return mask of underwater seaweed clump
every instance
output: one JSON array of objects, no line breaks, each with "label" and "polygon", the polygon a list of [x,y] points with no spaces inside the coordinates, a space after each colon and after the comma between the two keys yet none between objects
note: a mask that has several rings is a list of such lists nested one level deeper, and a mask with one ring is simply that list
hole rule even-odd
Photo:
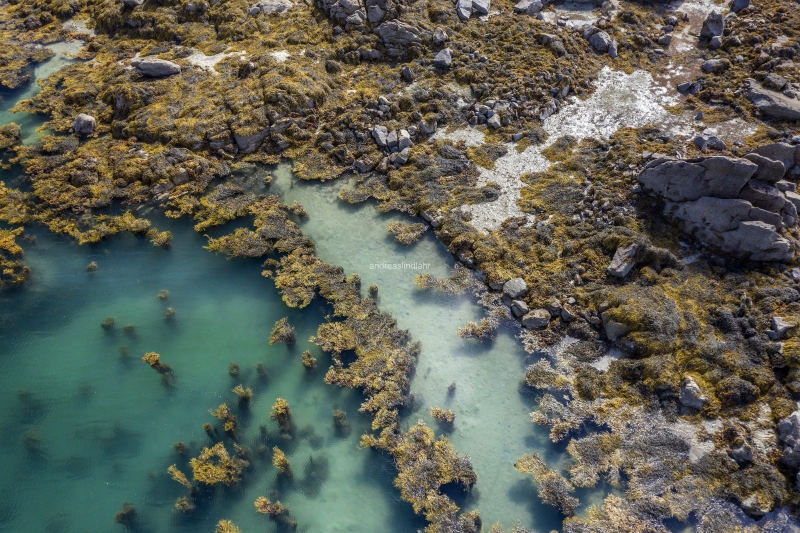
[{"label": "underwater seaweed clump", "polygon": [[135,326],[131,325],[125,325],[123,329],[123,334],[127,336],[132,338],[136,337],[135,328]]},{"label": "underwater seaweed clump", "polygon": [[240,365],[236,362],[231,362],[229,365],[228,369],[228,373],[231,377],[235,378],[239,376],[240,372]]},{"label": "underwater seaweed clump", "polygon": [[146,235],[150,239],[154,246],[158,246],[164,248],[169,248],[171,244],[172,234],[168,231],[160,232],[155,228],[147,231]]},{"label": "underwater seaweed clump", "polygon": [[175,505],[175,509],[180,512],[188,515],[192,513],[196,510],[196,506],[190,499],[185,496],[182,496],[176,499]]},{"label": "underwater seaweed clump", "polygon": [[112,317],[107,317],[101,324],[101,326],[104,330],[109,331],[113,329],[115,325],[115,319]]},{"label": "underwater seaweed clump", "polygon": [[164,300],[168,298],[170,294],[168,290],[160,290],[157,294],[157,299],[162,300]]},{"label": "underwater seaweed clump", "polygon": [[549,469],[538,453],[533,455],[527,454],[518,460],[514,467],[520,472],[534,475],[534,480],[539,486],[539,496],[542,501],[557,508],[567,517],[573,516],[580,501],[572,495],[575,489],[571,483],[554,471]]},{"label": "underwater seaweed clump", "polygon": [[288,476],[292,476],[292,470],[289,461],[284,452],[280,450],[276,445],[273,449],[273,456],[272,461],[274,465],[281,475]]},{"label": "underwater seaweed clump", "polygon": [[240,528],[235,525],[232,521],[228,520],[220,520],[217,524],[215,529],[215,533],[242,533]]},{"label": "underwater seaweed clump", "polygon": [[371,284],[368,288],[368,292],[369,296],[373,297],[377,296],[379,290],[378,285],[374,284]]},{"label": "underwater seaweed clump", "polygon": [[414,281],[418,288],[426,290],[436,289],[449,294],[458,295],[464,294],[471,284],[473,277],[471,271],[457,262],[450,277],[438,278],[432,274],[428,273],[424,274],[417,274]]},{"label": "underwater seaweed clump", "polygon": [[168,307],[165,311],[164,315],[165,319],[165,322],[170,323],[175,323],[177,314],[174,308]]},{"label": "underwater seaweed clump", "polygon": [[174,464],[167,468],[167,471],[170,475],[172,479],[189,489],[190,493],[194,491],[194,487],[183,472],[180,471],[175,464]]},{"label": "underwater seaweed clump", "polygon": [[444,423],[448,424],[452,424],[455,419],[455,414],[451,409],[444,410],[437,406],[433,406],[430,410],[430,415],[437,420]]},{"label": "underwater seaweed clump", "polygon": [[269,515],[270,520],[272,520],[290,529],[296,529],[297,523],[291,518],[288,506],[284,505],[279,501],[273,503],[265,497],[259,496],[254,503],[257,513]]},{"label": "underwater seaweed clump", "polygon": [[312,356],[310,351],[307,350],[302,353],[301,360],[304,367],[309,371],[313,371],[316,367],[317,359]]},{"label": "underwater seaweed clump", "polygon": [[164,363],[160,361],[160,354],[153,352],[146,352],[142,358],[142,360],[148,364],[162,374],[171,373],[172,369],[169,365]]},{"label": "underwater seaweed clump", "polygon": [[495,316],[481,319],[480,323],[475,323],[474,321],[470,321],[462,328],[458,328],[457,333],[460,338],[474,338],[480,341],[489,340],[493,339],[499,326],[499,321]]},{"label": "underwater seaweed clump", "polygon": [[235,436],[238,430],[238,422],[237,417],[233,414],[225,403],[220,405],[214,410],[209,410],[210,414],[223,421],[223,430],[232,437]]},{"label": "underwater seaweed clump", "polygon": [[249,404],[253,394],[252,389],[248,387],[246,389],[240,384],[235,387],[232,391],[237,397],[240,405],[245,405]]},{"label": "underwater seaweed clump", "polygon": [[403,244],[410,245],[419,241],[428,228],[427,224],[419,223],[404,224],[400,222],[396,221],[390,223],[385,230],[395,235],[395,240]]},{"label": "underwater seaweed clump", "polygon": [[270,334],[270,338],[269,342],[271,345],[277,343],[282,343],[290,345],[294,344],[296,341],[296,335],[294,327],[289,324],[287,316],[277,321]]},{"label": "underwater seaweed clump", "polygon": [[92,273],[90,272],[95,272],[98,268],[97,262],[93,261],[86,267],[86,271]]},{"label": "underwater seaweed clump", "polygon": [[263,381],[268,379],[268,373],[266,368],[263,363],[259,361],[260,362],[257,362],[255,366],[257,375],[259,379]]},{"label": "underwater seaweed clump", "polygon": [[346,413],[343,411],[339,409],[332,411],[332,416],[335,427],[342,427],[347,425],[347,420]]},{"label": "underwater seaweed clump", "polygon": [[477,479],[469,456],[457,454],[446,437],[436,439],[432,430],[420,421],[401,436],[388,431],[382,432],[379,438],[369,435],[362,436],[361,446],[376,447],[388,450],[394,457],[398,472],[394,485],[399,489],[404,500],[411,503],[416,513],[422,513],[431,524],[425,530],[429,533],[444,531],[480,532],[480,519],[477,512],[458,515],[459,508],[450,498],[440,492],[441,486],[450,483],[458,483],[466,490],[470,490]]},{"label": "underwater seaweed clump", "polygon": [[278,423],[279,427],[283,432],[287,432],[292,429],[294,424],[288,402],[281,398],[277,398],[273,406],[270,414],[270,418]]},{"label": "underwater seaweed clump", "polygon": [[197,457],[190,460],[190,465],[193,471],[193,476],[196,481],[209,485],[220,483],[229,486],[238,483],[244,470],[249,466],[248,462],[238,457],[230,457],[222,441],[209,448],[205,446]]},{"label": "underwater seaweed clump", "polygon": [[131,503],[125,502],[120,510],[115,515],[113,519],[114,523],[120,524],[128,528],[132,528],[136,524],[138,516],[134,506]]}]

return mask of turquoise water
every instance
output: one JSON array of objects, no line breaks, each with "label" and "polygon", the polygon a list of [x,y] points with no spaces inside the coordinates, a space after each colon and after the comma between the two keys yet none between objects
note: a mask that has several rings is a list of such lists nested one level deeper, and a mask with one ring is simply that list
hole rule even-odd
[{"label": "turquoise water", "polygon": [[[331,360],[307,341],[330,310],[318,300],[304,310],[286,309],[272,283],[261,277],[259,261],[227,260],[202,249],[207,240],[193,232],[190,221],[169,221],[153,209],[138,212],[173,234],[173,247],[166,251],[131,235],[120,235],[100,245],[84,247],[35,227],[26,231],[36,242],[22,242],[33,279],[24,289],[0,294],[0,401],[3,407],[5,464],[0,473],[0,531],[85,532],[123,530],[111,520],[125,501],[136,507],[141,531],[211,531],[219,519],[231,519],[244,531],[276,530],[276,525],[254,512],[253,501],[261,494],[288,504],[302,531],[365,531],[412,532],[425,526],[391,485],[395,472],[388,457],[356,446],[369,421],[356,411],[363,397],[356,391],[325,385],[321,379]],[[516,520],[529,529],[547,531],[560,527],[560,514],[539,502],[533,482],[512,467],[525,452],[540,451],[551,464],[559,463],[563,449],[549,443],[546,432],[529,421],[534,399],[518,392],[525,366],[531,362],[510,331],[502,331],[491,344],[458,338],[455,329],[483,315],[472,299],[419,291],[412,281],[419,270],[377,270],[369,265],[407,261],[429,264],[428,272],[445,277],[454,263],[445,247],[430,233],[411,248],[397,243],[385,229],[391,220],[411,221],[400,214],[380,214],[368,203],[353,207],[336,199],[341,184],[307,184],[293,180],[288,165],[280,165],[270,191],[280,193],[285,202],[300,201],[310,215],[300,226],[315,241],[320,258],[361,275],[363,287],[378,284],[380,309],[391,313],[422,347],[412,385],[416,406],[403,417],[404,428],[421,418],[439,433],[448,433],[457,451],[471,455],[479,480],[471,494],[449,493],[465,509],[480,509],[486,526],[499,521],[508,529]],[[207,411],[226,401],[239,416],[252,465],[238,488],[214,491],[190,520],[172,511],[173,501],[187,491],[169,478],[165,468],[176,462],[190,476],[186,461],[171,449],[176,440],[186,442],[192,456],[211,442],[200,426],[215,420]],[[268,413],[277,396],[288,399],[299,431],[289,444],[280,440]],[[269,454],[261,457],[255,451],[264,443],[286,450],[296,475],[293,483],[279,482]],[[267,344],[273,323],[286,315],[297,330],[298,343],[292,347]],[[170,387],[139,358],[154,350],[175,370],[176,382]],[[443,428],[428,415],[432,405],[452,409],[457,415],[452,429]],[[250,409],[237,410],[232,388],[239,383],[254,388]],[[333,408],[347,411],[350,430],[337,433],[330,418]],[[30,142],[41,118],[13,116]],[[318,360],[318,371],[308,374],[300,362],[300,353],[309,348]],[[61,66],[62,57],[40,66],[39,76]],[[260,380],[254,368],[258,361],[268,367],[268,380]],[[236,360],[242,371],[236,380],[228,375],[228,364]],[[108,317],[115,317],[116,328],[108,333],[99,326]],[[167,306],[176,309],[175,322],[164,320]],[[215,237],[233,230],[231,225],[211,232]],[[155,295],[164,288],[171,294],[162,302]],[[261,439],[259,425],[267,425],[268,440]],[[99,264],[96,273],[85,272],[92,260]],[[125,335],[123,326],[134,325],[135,335]],[[456,393],[448,395],[447,386],[456,381]],[[30,86],[15,97],[31,97]],[[120,346],[127,346],[129,357],[121,356]]]}]

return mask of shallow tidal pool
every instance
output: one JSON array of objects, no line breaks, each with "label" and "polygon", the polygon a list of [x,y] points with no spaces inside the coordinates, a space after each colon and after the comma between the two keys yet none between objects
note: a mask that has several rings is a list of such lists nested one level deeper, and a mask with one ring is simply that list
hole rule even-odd
[{"label": "shallow tidal pool", "polygon": [[[392,485],[396,472],[388,455],[358,448],[359,437],[369,429],[369,420],[358,412],[361,393],[322,383],[331,359],[308,341],[331,310],[319,298],[303,310],[286,308],[272,282],[261,277],[259,260],[228,260],[203,249],[207,238],[194,232],[190,220],[166,220],[157,208],[147,207],[134,212],[174,235],[168,251],[127,233],[97,245],[82,247],[39,226],[28,227],[21,243],[32,275],[27,286],[0,295],[0,400],[5,436],[1,443],[6,465],[0,472],[0,531],[85,532],[123,530],[112,519],[126,501],[136,507],[139,531],[212,531],[217,520],[230,519],[245,531],[277,530],[277,525],[255,512],[253,503],[259,495],[288,504],[301,532],[366,531],[413,532],[426,526]],[[279,194],[285,203],[301,202],[310,216],[298,221],[304,233],[315,242],[319,258],[360,275],[363,287],[378,284],[378,305],[423,345],[412,381],[412,406],[403,411],[403,430],[422,419],[439,434],[447,434],[458,452],[470,455],[479,480],[470,494],[444,488],[464,510],[480,509],[485,528],[499,521],[507,530],[515,523],[539,532],[559,528],[561,517],[553,508],[540,504],[532,479],[517,472],[512,465],[524,453],[540,452],[553,467],[562,464],[564,449],[550,444],[546,431],[529,422],[535,399],[520,389],[525,367],[535,360],[523,351],[512,330],[501,329],[495,341],[483,343],[457,337],[456,330],[483,315],[470,295],[454,296],[418,290],[413,279],[419,273],[449,276],[453,263],[449,253],[430,231],[412,247],[396,243],[385,227],[392,221],[411,222],[408,216],[379,213],[370,202],[353,207],[337,199],[343,183],[323,184],[298,182],[286,164],[270,169],[276,179],[265,188],[260,173],[236,178],[259,194]],[[226,402],[239,418],[251,465],[238,486],[208,492],[191,518],[174,511],[174,502],[187,490],[170,478],[166,468],[174,464],[191,477],[188,459],[213,442],[201,425],[217,422],[208,411]],[[41,118],[7,114],[14,101],[34,95],[34,84],[3,97],[0,121],[22,123],[24,143],[35,142]],[[288,400],[297,428],[292,440],[282,439],[268,413],[278,397]],[[268,345],[270,329],[283,316],[298,330],[295,346]],[[291,482],[277,477],[270,451],[276,445],[286,452],[295,473]],[[153,350],[174,369],[171,383],[139,359]],[[441,426],[428,414],[432,405],[454,410],[457,419],[451,428]],[[241,384],[254,390],[250,407],[239,407],[232,387]],[[69,61],[60,54],[37,69],[36,76],[44,77]],[[335,408],[347,412],[348,428],[336,429],[330,414]],[[305,349],[317,358],[317,371],[307,372],[299,358]],[[215,238],[246,222],[238,222],[208,232]],[[172,450],[176,441],[185,443],[189,452],[181,455]],[[1,179],[16,186],[17,173],[9,171]],[[239,365],[239,375],[228,374],[232,361]],[[266,377],[256,372],[256,363],[265,365]],[[385,267],[405,262],[415,268]],[[167,299],[156,298],[161,290],[170,291]],[[100,327],[112,316],[114,328]],[[98,270],[86,271],[93,261]]]}]

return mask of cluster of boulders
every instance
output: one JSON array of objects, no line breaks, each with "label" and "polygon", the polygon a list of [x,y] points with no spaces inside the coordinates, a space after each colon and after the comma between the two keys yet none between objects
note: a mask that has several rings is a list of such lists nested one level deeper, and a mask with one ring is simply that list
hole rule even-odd
[{"label": "cluster of boulders", "polygon": [[800,197],[795,191],[797,184],[787,178],[796,180],[800,172],[800,148],[786,143],[764,145],[742,159],[719,156],[687,160],[680,160],[663,157],[649,163],[639,176],[638,181],[646,192],[665,200],[664,215],[682,224],[682,230],[704,244],[740,259],[787,262],[795,256],[795,243],[781,233],[783,228],[797,226]]},{"label": "cluster of boulders", "polygon": [[524,328],[531,330],[541,330],[547,328],[552,320],[560,319],[566,322],[572,322],[577,319],[575,307],[576,302],[575,298],[568,298],[564,303],[554,297],[546,308],[530,309],[523,299],[529,290],[523,278],[515,278],[502,283],[489,283],[490,289],[502,291],[502,300],[510,309],[514,317],[518,319]]},{"label": "cluster of boulders", "polygon": [[456,10],[458,15],[461,20],[468,20],[473,14],[480,15],[487,15],[489,12],[491,2],[488,0],[457,0],[456,5]]},{"label": "cluster of boulders", "polygon": [[342,20],[348,25],[353,26],[361,26],[366,23],[377,24],[386,19],[396,18],[397,12],[391,0],[366,0],[363,3],[359,0],[318,0],[318,6],[328,13],[331,18]]},{"label": "cluster of boulders", "polygon": [[495,129],[511,124],[511,114],[520,107],[518,103],[506,100],[499,100],[489,99],[481,103],[477,102],[468,108],[467,113],[467,118],[470,125],[486,124],[490,127]]},{"label": "cluster of boulders", "polygon": [[588,25],[583,28],[583,36],[596,51],[602,53],[607,53],[613,58],[617,57],[618,53],[618,45],[617,41],[612,39],[608,33],[597,27],[592,25]]},{"label": "cluster of boulders", "polygon": [[[409,131],[405,129],[389,131],[386,126],[379,125],[372,128],[372,135],[378,147],[389,152],[388,163],[399,167],[408,163],[410,156],[410,149],[413,144],[411,139],[411,135]],[[416,131],[416,128],[412,127]]]}]

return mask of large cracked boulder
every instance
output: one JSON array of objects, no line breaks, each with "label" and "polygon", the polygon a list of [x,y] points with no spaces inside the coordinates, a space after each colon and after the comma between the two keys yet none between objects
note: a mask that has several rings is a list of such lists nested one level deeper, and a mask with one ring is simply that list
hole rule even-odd
[{"label": "large cracked boulder", "polygon": [[737,258],[746,260],[788,262],[794,257],[797,243],[781,231],[786,226],[794,226],[797,222],[797,206],[800,202],[800,195],[795,199],[791,190],[778,187],[787,171],[786,165],[767,156],[780,157],[788,161],[795,157],[795,147],[777,144],[762,146],[757,152],[741,159],[719,156],[691,160],[659,159],[648,165],[638,178],[645,191],[664,200],[664,215],[681,224],[683,232],[710,247]]},{"label": "large cracked boulder", "polygon": [[421,43],[420,33],[419,29],[406,23],[395,20],[381,23],[374,31],[381,39],[384,45],[389,49],[395,48],[400,49],[404,49],[414,43]]},{"label": "large cracked boulder", "polygon": [[749,80],[749,86],[745,94],[747,98],[751,101],[762,114],[768,117],[780,120],[796,121],[800,120],[800,100],[796,99],[790,98],[779,92],[768,89],[762,86],[756,80]]},{"label": "large cracked boulder", "polygon": [[673,201],[689,201],[696,200],[704,196],[712,196],[718,198],[736,198],[744,186],[758,170],[758,166],[751,161],[718,156],[701,159],[689,160],[659,159],[648,165],[638,179],[644,188],[663,198]]}]

